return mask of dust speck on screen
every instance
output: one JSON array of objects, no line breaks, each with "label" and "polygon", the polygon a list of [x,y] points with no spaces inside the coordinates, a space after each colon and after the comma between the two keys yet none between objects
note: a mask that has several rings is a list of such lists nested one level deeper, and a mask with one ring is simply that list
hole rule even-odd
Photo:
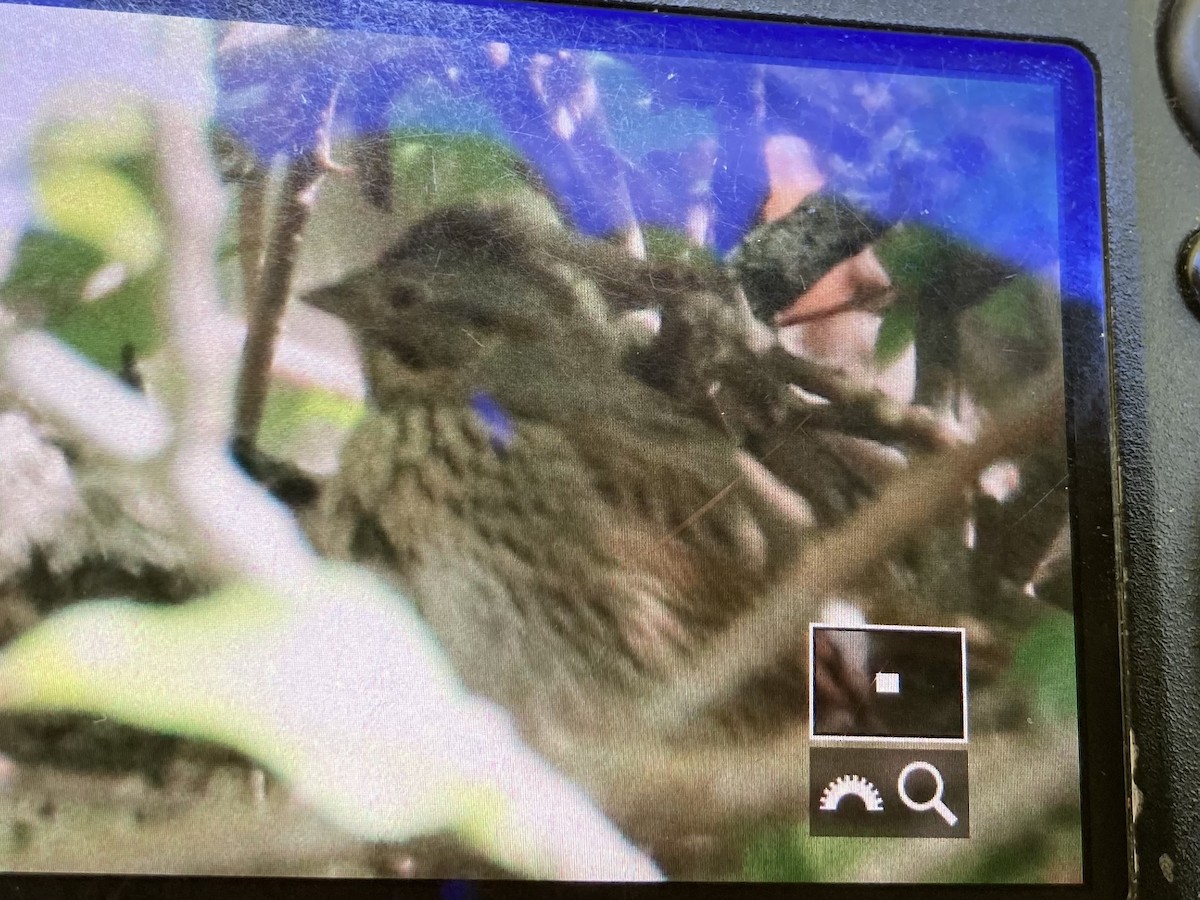
[{"label": "dust speck on screen", "polygon": [[1092,72],[1076,51],[1052,45],[582,7],[406,2],[373,32],[0,4],[0,41],[9,77],[0,143],[0,869],[9,870],[592,880],[1080,883],[1084,874],[1063,317],[1104,318]]}]

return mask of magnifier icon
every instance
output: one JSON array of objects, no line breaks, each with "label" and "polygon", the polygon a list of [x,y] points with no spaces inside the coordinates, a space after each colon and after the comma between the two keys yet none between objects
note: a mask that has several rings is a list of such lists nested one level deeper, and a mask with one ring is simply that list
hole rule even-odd
[{"label": "magnifier icon", "polygon": [[[950,827],[954,827],[958,821],[958,817],[943,802],[945,783],[942,775],[938,769],[930,763],[922,761],[914,761],[905,766],[899,774],[897,785],[900,799],[909,809],[917,812],[936,811]],[[929,800],[919,802],[912,799],[907,790],[907,780],[915,772],[925,772],[934,779],[934,792]]]}]

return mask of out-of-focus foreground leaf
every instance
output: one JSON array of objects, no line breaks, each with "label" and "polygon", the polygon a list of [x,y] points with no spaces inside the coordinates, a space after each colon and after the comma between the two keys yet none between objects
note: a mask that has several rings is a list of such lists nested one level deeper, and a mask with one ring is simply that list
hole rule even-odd
[{"label": "out-of-focus foreground leaf", "polygon": [[129,103],[118,103],[87,115],[54,119],[45,124],[32,143],[32,185],[41,222],[23,234],[0,292],[4,302],[61,339],[88,358],[113,372],[120,368],[124,348],[131,347],[138,357],[154,352],[160,342],[156,305],[159,293],[163,235],[154,195],[149,116],[145,108]]},{"label": "out-of-focus foreground leaf", "polygon": [[525,747],[505,712],[466,693],[416,611],[377,578],[352,566],[323,563],[297,577],[286,598],[256,584],[236,583],[178,607],[151,607],[120,600],[73,605],[20,637],[0,655],[0,709],[8,711],[64,711],[108,716],[138,727],[220,743],[248,755],[281,778],[328,820],[363,839],[393,842],[448,831],[508,870],[535,877],[636,880],[658,878],[656,867],[614,829],[582,791]]},{"label": "out-of-focus foreground leaf", "polygon": [[149,189],[152,179],[150,171],[151,133],[148,110],[128,103],[114,103],[75,117],[48,123],[35,139],[33,148],[34,190],[42,218],[60,233],[82,240],[101,251],[108,260],[124,264],[134,276],[146,272],[158,259],[162,250],[162,233]]},{"label": "out-of-focus foreground leaf", "polygon": [[[25,234],[18,245],[11,268],[0,288],[0,297],[7,307],[22,312],[89,359],[113,372],[120,368],[123,348],[130,345],[138,356],[148,355],[158,347],[161,339],[156,309],[160,284],[159,269],[129,279],[124,269],[109,262],[103,251],[76,237],[58,232],[32,231]],[[106,291],[101,281],[110,275],[115,286]]]}]

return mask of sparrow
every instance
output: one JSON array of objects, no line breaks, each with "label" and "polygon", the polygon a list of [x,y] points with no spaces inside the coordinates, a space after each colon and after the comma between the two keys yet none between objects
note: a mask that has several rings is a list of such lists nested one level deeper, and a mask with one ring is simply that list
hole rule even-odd
[{"label": "sparrow", "polygon": [[[410,597],[449,653],[468,688],[507,707],[529,728],[547,724],[574,731],[628,726],[630,711],[705,643],[751,606],[814,521],[805,504],[742,451],[732,436],[630,371],[628,335],[621,318],[641,292],[683,290],[681,280],[599,245],[583,246],[552,220],[511,207],[465,207],[442,210],[415,225],[378,262],[304,298],[348,323],[359,340],[374,409],[342,448],[340,471],[324,488],[307,526],[320,553],[371,564]],[[717,710],[701,728],[766,728],[807,707],[803,640],[799,635],[795,657],[763,675],[732,708]]]}]

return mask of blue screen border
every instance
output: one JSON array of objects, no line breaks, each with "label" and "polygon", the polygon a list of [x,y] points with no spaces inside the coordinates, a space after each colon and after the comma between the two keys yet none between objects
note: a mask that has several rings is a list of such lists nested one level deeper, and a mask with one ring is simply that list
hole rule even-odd
[{"label": "blue screen border", "polygon": [[[517,0],[355,0],[254,0],[253,5],[225,0],[33,0],[35,5],[245,21],[248,8],[253,8],[254,20],[332,29],[486,37],[492,31],[501,39],[518,30],[528,42],[591,49],[617,49],[685,53],[744,53],[751,47],[755,56],[790,63],[945,76],[954,75],[1052,86],[1057,92],[1059,155],[1059,255],[1063,298],[1104,308],[1105,286],[1098,66],[1086,51],[1069,43],[810,23],[687,11],[656,12],[638,9]],[[673,27],[663,28],[664,18],[669,17]]]}]

